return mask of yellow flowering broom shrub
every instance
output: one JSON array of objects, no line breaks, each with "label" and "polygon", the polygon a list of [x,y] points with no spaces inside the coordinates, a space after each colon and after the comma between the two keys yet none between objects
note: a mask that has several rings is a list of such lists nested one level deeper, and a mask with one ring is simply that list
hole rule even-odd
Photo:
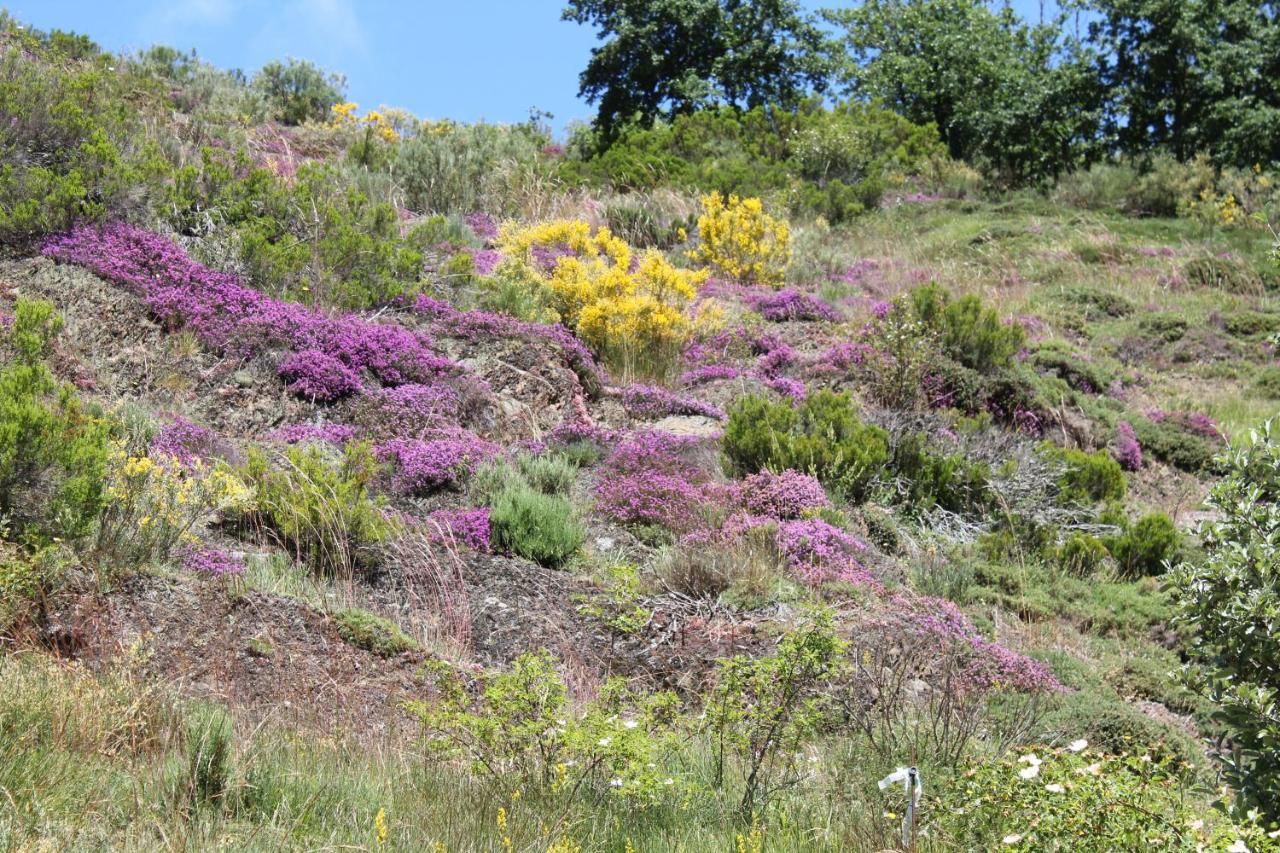
[{"label": "yellow flowering broom shrub", "polygon": [[693,327],[685,310],[709,273],[676,268],[659,252],[651,250],[635,258],[630,246],[604,226],[593,232],[585,221],[559,220],[525,228],[509,227],[501,237],[502,250],[519,265],[523,280],[542,287],[560,322],[574,330],[623,381],[640,376],[659,379],[669,372]]},{"label": "yellow flowering broom shrub", "polygon": [[235,475],[225,468],[198,461],[184,464],[170,457],[133,456],[117,446],[108,461],[107,503],[100,517],[93,554],[100,565],[111,566],[114,571],[168,558],[179,544],[198,542],[197,532],[224,511],[244,512],[252,508],[253,494]]},{"label": "yellow flowering broom shrub", "polygon": [[700,244],[691,254],[692,258],[735,280],[750,284],[782,285],[790,254],[790,233],[788,224],[767,214],[760,199],[713,193],[702,198],[703,214],[697,219]]}]

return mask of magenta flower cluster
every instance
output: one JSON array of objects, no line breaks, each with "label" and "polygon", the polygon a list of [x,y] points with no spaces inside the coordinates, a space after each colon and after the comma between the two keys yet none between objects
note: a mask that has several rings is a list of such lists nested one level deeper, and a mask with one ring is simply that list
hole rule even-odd
[{"label": "magenta flower cluster", "polygon": [[494,218],[485,212],[473,212],[464,216],[464,220],[474,235],[479,239],[487,243],[496,240],[499,235],[498,225]]},{"label": "magenta flower cluster", "polygon": [[375,446],[374,451],[378,459],[395,467],[391,487],[405,494],[425,495],[442,488],[455,486],[472,473],[479,463],[497,454],[497,448],[474,435],[461,430],[450,430],[433,439],[395,439]]},{"label": "magenta flower cluster", "polygon": [[725,505],[730,490],[712,481],[709,473],[687,459],[699,443],[695,438],[657,431],[635,432],[624,438],[605,461],[594,490],[597,511],[623,523],[660,525],[674,531],[686,533],[706,524],[710,516]]},{"label": "magenta flower cluster", "polygon": [[242,574],[245,568],[242,558],[222,549],[192,546],[184,549],[180,554],[181,564],[185,570],[195,574],[214,577],[234,576]]},{"label": "magenta flower cluster", "polygon": [[639,384],[634,384],[624,389],[621,396],[622,405],[628,414],[638,418],[655,419],[671,415],[698,415],[717,420],[725,420],[726,414],[722,409],[693,397],[679,395],[659,386]]},{"label": "magenta flower cluster", "polygon": [[297,396],[317,402],[328,403],[358,393],[362,387],[360,376],[339,359],[317,350],[304,350],[295,353],[284,360],[277,369],[278,375],[284,380],[289,391]]},{"label": "magenta flower cluster", "polygon": [[828,508],[831,504],[823,488],[817,479],[809,475],[792,470],[786,470],[779,473],[764,471],[747,477],[738,486],[739,500],[749,513],[781,520],[799,519],[809,510]]},{"label": "magenta flower cluster", "polygon": [[694,386],[720,380],[731,380],[739,377],[744,373],[740,369],[730,365],[720,364],[709,364],[684,372],[679,378],[679,384],[686,386]]},{"label": "magenta flower cluster", "polygon": [[1137,471],[1142,467],[1143,461],[1142,450],[1134,429],[1131,424],[1126,421],[1119,421],[1116,427],[1116,433],[1111,450],[1113,457],[1125,471]]},{"label": "magenta flower cluster", "polygon": [[1222,433],[1216,421],[1210,417],[1201,413],[1177,411],[1171,412],[1160,410],[1152,410],[1147,413],[1147,417],[1153,422],[1158,423],[1168,422],[1187,432],[1206,438],[1217,441],[1222,439]]},{"label": "magenta flower cluster", "polygon": [[751,308],[761,314],[766,320],[774,322],[801,321],[821,321],[836,322],[841,319],[835,308],[819,298],[802,292],[793,287],[762,294],[753,294],[746,299]]},{"label": "magenta flower cluster", "polygon": [[218,351],[248,357],[269,349],[321,352],[357,374],[366,370],[384,384],[399,384],[459,372],[458,366],[432,352],[428,335],[393,324],[376,323],[351,314],[332,316],[304,306],[272,299],[242,284],[237,276],[212,270],[190,259],[182,249],[163,237],[120,222],[99,227],[82,226],[48,240],[41,249],[46,256],[65,262],[79,264],[138,293],[155,316],[166,323],[187,327],[206,345]]},{"label": "magenta flower cluster", "polygon": [[367,394],[361,404],[361,422],[379,435],[398,437],[418,436],[456,421],[460,415],[461,401],[459,394],[453,387],[442,383],[411,383],[403,385],[379,389]]},{"label": "magenta flower cluster", "polygon": [[191,465],[200,460],[216,455],[219,443],[217,435],[211,430],[179,416],[161,428],[149,444],[149,454],[169,456],[184,465]]},{"label": "magenta flower cluster", "polygon": [[268,435],[269,439],[291,444],[309,441],[320,441],[338,445],[342,445],[355,438],[357,432],[355,428],[349,425],[332,423],[322,424],[294,424],[279,428]]},{"label": "magenta flower cluster", "polygon": [[479,551],[489,552],[491,531],[488,507],[466,509],[443,509],[430,513],[426,518],[424,527],[429,540],[449,544],[457,543]]}]

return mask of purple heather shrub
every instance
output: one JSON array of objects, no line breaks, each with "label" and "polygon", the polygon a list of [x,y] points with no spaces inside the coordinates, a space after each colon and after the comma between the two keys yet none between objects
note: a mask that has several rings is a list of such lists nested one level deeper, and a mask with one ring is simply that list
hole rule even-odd
[{"label": "purple heather shrub", "polygon": [[866,544],[845,531],[819,518],[782,521],[778,526],[778,545],[792,566],[808,566],[817,567],[842,565],[868,549]]},{"label": "purple heather shrub", "polygon": [[444,509],[435,511],[426,516],[425,527],[429,540],[447,543],[455,542],[485,553],[490,550],[490,537],[491,531],[488,508],[481,507],[469,509]]},{"label": "purple heather shrub", "polygon": [[191,260],[181,248],[163,237],[120,222],[100,227],[81,226],[46,241],[41,251],[50,258],[80,265],[139,294],[152,313],[164,323],[189,328],[202,343],[217,351],[247,357],[271,349],[320,352],[357,373],[367,370],[385,384],[399,384],[459,372],[458,366],[431,351],[429,336],[397,325],[373,322],[351,314],[333,316],[306,306],[272,299],[242,284],[236,275],[215,271]]},{"label": "purple heather shrub", "polygon": [[1140,469],[1143,463],[1142,450],[1134,429],[1127,421],[1121,421],[1117,423],[1115,439],[1111,450],[1113,457],[1125,471],[1136,471]]},{"label": "purple heather shrub", "polygon": [[380,434],[398,437],[409,437],[456,422],[460,414],[461,398],[453,387],[441,383],[425,384],[411,383],[394,387],[378,389],[368,394],[363,401],[362,422],[367,423]]},{"label": "purple heather shrub", "polygon": [[871,307],[871,313],[877,319],[882,320],[888,317],[892,309],[892,302],[881,300],[874,303]]},{"label": "purple heather shrub", "polygon": [[1221,440],[1223,436],[1218,424],[1210,417],[1201,413],[1177,411],[1173,412],[1167,412],[1160,409],[1147,412],[1148,419],[1156,423],[1168,421],[1172,423],[1185,431],[1216,441]]},{"label": "purple heather shrub", "polygon": [[712,483],[690,481],[679,475],[650,470],[621,474],[605,474],[597,482],[594,492],[597,511],[623,523],[659,525],[678,533],[694,530],[708,523],[712,512],[724,503],[724,489]]},{"label": "purple heather shrub", "polygon": [[772,377],[777,375],[782,369],[796,362],[797,354],[790,346],[782,341],[772,342],[773,346],[758,359],[758,370],[764,377]]},{"label": "purple heather shrub", "polygon": [[239,556],[221,549],[191,546],[184,549],[179,556],[184,569],[194,574],[213,577],[220,577],[240,575],[246,570],[243,561]]},{"label": "purple heather shrub", "polygon": [[562,244],[553,246],[535,244],[530,249],[530,257],[534,267],[546,276],[554,272],[561,258],[574,256],[575,252],[567,245]]},{"label": "purple heather shrub", "polygon": [[492,249],[482,249],[471,252],[473,269],[476,275],[484,277],[490,276],[501,262],[503,258],[502,252]]},{"label": "purple heather shrub", "polygon": [[856,366],[864,364],[876,354],[876,350],[871,345],[861,342],[852,342],[846,341],[834,345],[824,351],[809,366],[810,372],[816,375],[843,375]]},{"label": "purple heather shrub", "polygon": [[483,212],[475,212],[463,216],[466,224],[477,238],[488,243],[496,240],[499,235],[498,225],[492,216]]},{"label": "purple heather shrub", "polygon": [[375,446],[374,451],[379,460],[393,464],[396,468],[392,481],[393,488],[405,494],[425,495],[441,488],[455,486],[471,474],[480,462],[497,455],[498,448],[474,435],[461,430],[450,430],[433,439],[396,439]]},{"label": "purple heather shrub", "polygon": [[166,455],[175,459],[182,465],[190,465],[216,454],[218,439],[217,435],[209,429],[181,417],[175,417],[171,422],[162,427],[150,443],[149,450],[150,455]]},{"label": "purple heather shrub", "polygon": [[863,285],[879,271],[880,265],[875,259],[865,258],[858,261],[841,273],[831,276],[831,281],[857,286]]},{"label": "purple heather shrub", "polygon": [[639,418],[655,419],[671,415],[698,415],[717,420],[725,420],[726,414],[722,409],[692,397],[679,395],[659,386],[638,384],[634,384],[623,389],[621,400],[623,407],[631,416]]},{"label": "purple heather shrub", "polygon": [[740,369],[729,365],[717,364],[708,364],[686,372],[679,377],[680,385],[691,386],[719,380],[728,380],[740,377],[743,373]]},{"label": "purple heather shrub", "polygon": [[286,381],[288,389],[298,396],[325,403],[332,402],[360,391],[362,386],[359,375],[340,360],[317,350],[304,350],[293,354],[281,363],[277,370],[278,375]]},{"label": "purple heather shrub", "polygon": [[765,471],[747,477],[739,485],[739,497],[746,510],[750,513],[782,520],[798,519],[808,510],[830,507],[830,502],[822,486],[815,477],[792,470],[785,470],[780,473]]},{"label": "purple heather shrub", "polygon": [[796,401],[804,400],[807,390],[803,381],[793,378],[780,376],[764,379],[763,385],[781,395]]},{"label": "purple heather shrub", "polygon": [[787,288],[765,294],[752,294],[747,300],[752,309],[760,313],[766,320],[774,322],[801,321],[824,321],[835,322],[840,319],[839,313],[831,306],[819,298],[804,293],[794,288]]},{"label": "purple heather shrub", "polygon": [[743,536],[751,529],[765,527],[772,529],[775,543],[787,566],[802,583],[815,586],[837,581],[849,583],[880,595],[884,587],[858,560],[856,556],[866,550],[866,545],[844,531],[820,519],[781,520],[740,511],[731,516],[716,530],[696,531],[682,540],[684,544],[715,545]]},{"label": "purple heather shrub", "polygon": [[268,435],[270,439],[290,444],[294,444],[308,441],[320,441],[338,445],[342,445],[352,440],[356,434],[356,429],[350,425],[331,423],[323,424],[295,424],[279,428]]}]

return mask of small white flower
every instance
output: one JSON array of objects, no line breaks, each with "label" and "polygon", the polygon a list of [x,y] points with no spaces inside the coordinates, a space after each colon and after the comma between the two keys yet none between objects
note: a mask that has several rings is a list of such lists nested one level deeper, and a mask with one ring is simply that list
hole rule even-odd
[{"label": "small white flower", "polygon": [[1098,776],[1101,775],[1101,763],[1096,762],[1086,767],[1076,770],[1077,774]]},{"label": "small white flower", "polygon": [[1022,779],[1027,780],[1034,778],[1039,774],[1040,770],[1038,765],[1033,765],[1019,771],[1019,775]]},{"label": "small white flower", "polygon": [[1074,741],[1068,745],[1067,749],[1074,753],[1078,753],[1084,750],[1088,745],[1088,741],[1082,738]]},{"label": "small white flower", "polygon": [[603,737],[598,741],[598,745],[602,747],[607,747],[611,743],[611,739],[607,737]]},{"label": "small white flower", "polygon": [[611,787],[621,787],[623,784],[623,779],[614,777],[610,782]]},{"label": "small white flower", "polygon": [[1029,764],[1029,765],[1038,767],[1043,762],[1034,754],[1028,754],[1020,757],[1019,762]]},{"label": "small white flower", "polygon": [[1052,783],[1045,786],[1045,790],[1052,793],[1063,793],[1065,790],[1064,786],[1058,783]]},{"label": "small white flower", "polygon": [[1249,853],[1250,850],[1246,843],[1243,839],[1236,839],[1227,849],[1227,853]]},{"label": "small white flower", "polygon": [[674,785],[674,778],[669,777],[664,780],[663,784],[667,786]]},{"label": "small white flower", "polygon": [[1202,830],[1205,822],[1201,819],[1196,819],[1190,823],[1190,828],[1197,831]]},{"label": "small white flower", "polygon": [[1008,834],[1002,839],[1003,843],[1010,845],[1018,843],[1023,837],[1019,834]]},{"label": "small white flower", "polygon": [[623,723],[625,729],[632,730],[638,727],[639,723],[634,720],[628,720]]}]

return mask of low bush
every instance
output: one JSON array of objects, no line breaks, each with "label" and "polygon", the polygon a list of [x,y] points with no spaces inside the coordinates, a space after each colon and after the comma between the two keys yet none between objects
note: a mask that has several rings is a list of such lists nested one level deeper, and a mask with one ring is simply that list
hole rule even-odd
[{"label": "low bush", "polygon": [[1263,283],[1256,270],[1237,258],[1206,255],[1188,260],[1183,267],[1183,275],[1191,285],[1218,290],[1233,294],[1252,295],[1262,293]]},{"label": "low bush", "polygon": [[1263,397],[1270,400],[1280,400],[1280,367],[1268,366],[1261,369],[1255,374],[1252,384],[1254,392]]},{"label": "low bush", "polygon": [[1183,419],[1166,417],[1158,421],[1147,418],[1134,418],[1131,423],[1143,450],[1151,456],[1177,469],[1191,473],[1199,474],[1208,471],[1212,466],[1214,457],[1219,445],[1201,433],[1187,429]]},{"label": "low bush", "polygon": [[756,395],[741,397],[730,412],[723,439],[723,449],[732,467],[743,474],[765,470],[779,472],[790,469],[809,473],[851,501],[862,501],[872,481],[890,460],[885,432],[865,424],[857,417],[848,394],[822,389],[806,397],[797,407]]},{"label": "low bush", "polygon": [[916,317],[927,327],[937,333],[945,354],[969,368],[983,372],[1010,366],[1014,357],[1026,344],[1026,331],[1018,322],[1003,323],[995,310],[984,305],[979,297],[972,294],[953,299],[947,290],[934,283],[914,289],[909,296]]},{"label": "low bush", "polygon": [[1119,500],[1125,496],[1127,486],[1124,472],[1119,463],[1104,449],[1089,453],[1076,449],[1045,445],[1044,452],[1051,458],[1061,463],[1065,467],[1059,479],[1060,499],[1065,503],[1077,502],[1089,504]]},{"label": "low bush", "polygon": [[1096,537],[1077,532],[1064,541],[1058,550],[1057,561],[1061,569],[1075,576],[1086,578],[1096,574],[1103,566],[1110,553],[1104,543]]},{"label": "low bush", "polygon": [[419,644],[406,634],[394,622],[359,608],[345,608],[330,614],[339,635],[345,642],[383,657],[389,657],[419,648]]},{"label": "low bush", "polygon": [[559,566],[577,552],[583,541],[585,535],[574,506],[562,496],[545,494],[524,483],[503,487],[492,499],[489,518],[491,531],[491,544],[497,550],[508,551],[549,567]]},{"label": "low bush", "polygon": [[987,464],[971,461],[959,453],[943,455],[929,448],[927,437],[921,433],[913,433],[897,440],[894,444],[889,468],[898,485],[898,499],[916,511],[926,511],[936,506],[954,513],[968,515],[981,515],[994,503],[994,496],[990,482],[992,474]]},{"label": "low bush", "polygon": [[1155,512],[1144,516],[1136,522],[1126,527],[1118,536],[1110,537],[1107,541],[1108,548],[1121,573],[1129,577],[1137,577],[1161,574],[1165,570],[1166,562],[1174,558],[1177,552],[1181,537],[1173,521],[1163,512]]},{"label": "low bush", "polygon": [[287,547],[322,573],[348,574],[367,565],[371,547],[389,537],[395,526],[382,511],[382,503],[369,492],[378,468],[371,449],[367,443],[348,444],[336,462],[322,446],[312,443],[287,448],[281,457],[271,461],[261,449],[251,449],[241,475],[253,493],[253,509],[246,517],[247,522],[265,527]]}]

